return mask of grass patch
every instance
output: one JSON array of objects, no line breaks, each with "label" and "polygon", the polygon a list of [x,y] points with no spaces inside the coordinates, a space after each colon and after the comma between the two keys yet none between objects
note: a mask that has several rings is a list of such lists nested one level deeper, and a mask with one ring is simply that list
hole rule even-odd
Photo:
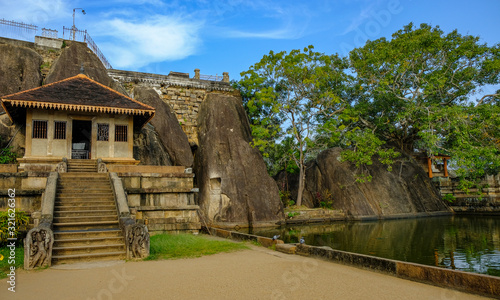
[{"label": "grass patch", "polygon": [[214,254],[224,252],[229,252],[246,249],[250,249],[242,243],[238,243],[227,241],[212,240],[203,236],[199,236],[187,234],[169,235],[171,234],[161,234],[150,237],[150,255],[146,260],[167,259],[190,258]]},{"label": "grass patch", "polygon": [[[3,258],[0,262],[0,279],[2,278],[6,278],[8,273],[10,272],[10,267],[13,266],[9,263],[10,249],[6,247],[1,247],[0,250],[0,259],[3,255]],[[23,267],[24,263],[24,247],[21,245],[16,245],[15,254],[15,264],[13,264],[16,268],[16,270],[20,269]]]}]

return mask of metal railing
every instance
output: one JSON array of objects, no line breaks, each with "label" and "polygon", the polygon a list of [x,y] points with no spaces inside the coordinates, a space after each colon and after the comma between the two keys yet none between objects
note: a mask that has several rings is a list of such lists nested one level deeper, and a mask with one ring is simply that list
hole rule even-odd
[{"label": "metal railing", "polygon": [[223,76],[213,75],[204,75],[200,74],[200,79],[202,80],[217,81],[221,81],[223,80]]},{"label": "metal railing", "polygon": [[4,37],[32,42],[38,30],[38,26],[21,22],[17,22],[3,19],[0,19],[0,36]]},{"label": "metal railing", "polygon": [[72,27],[68,28],[63,26],[63,40],[68,34],[68,39],[82,42],[86,43],[89,48],[93,51],[107,69],[112,69],[112,66],[98,47],[86,30],[81,30]]},{"label": "metal railing", "polygon": [[58,32],[59,31],[50,29],[44,28],[42,28],[42,35],[43,37],[57,39],[58,37]]},{"label": "metal railing", "polygon": [[[0,36],[8,38],[33,42],[38,31],[38,26],[21,22],[2,19],[0,21]],[[112,69],[111,65],[104,55],[90,36],[87,31],[80,30],[74,27],[68,28],[63,26],[63,39],[67,38],[71,40],[74,40],[86,43],[89,48],[95,53],[107,69]],[[46,28],[42,28],[42,37],[58,39],[58,31]]]}]

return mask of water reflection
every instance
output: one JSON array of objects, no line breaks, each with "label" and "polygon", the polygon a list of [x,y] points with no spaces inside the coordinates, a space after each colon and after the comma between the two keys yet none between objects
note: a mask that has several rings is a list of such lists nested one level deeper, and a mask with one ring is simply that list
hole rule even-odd
[{"label": "water reflection", "polygon": [[453,216],[449,217],[442,217],[379,221],[375,222],[357,222],[337,223],[326,225],[302,226],[295,226],[279,228],[255,229],[254,234],[271,237],[276,234],[280,234],[282,239],[287,243],[296,243],[303,236],[307,244],[321,246],[327,246],[340,250],[411,262],[491,275],[500,276],[500,217],[474,216]]}]

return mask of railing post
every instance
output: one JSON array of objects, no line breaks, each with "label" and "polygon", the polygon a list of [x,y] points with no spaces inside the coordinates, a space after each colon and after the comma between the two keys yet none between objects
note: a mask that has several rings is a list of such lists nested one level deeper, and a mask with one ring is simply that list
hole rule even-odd
[{"label": "railing post", "polygon": [[199,81],[200,77],[200,68],[199,70],[198,68],[193,71],[195,72],[194,79],[198,79]]}]

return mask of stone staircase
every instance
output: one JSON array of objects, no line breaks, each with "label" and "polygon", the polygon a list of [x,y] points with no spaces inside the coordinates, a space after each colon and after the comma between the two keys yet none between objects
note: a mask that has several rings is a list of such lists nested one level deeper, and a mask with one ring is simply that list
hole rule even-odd
[{"label": "stone staircase", "polygon": [[73,173],[74,172],[90,172],[97,173],[97,160],[83,159],[72,159],[67,161],[67,172]]},{"label": "stone staircase", "polygon": [[68,173],[61,173],[59,177],[55,202],[53,223],[54,237],[52,263],[57,264],[83,262],[99,260],[105,260],[124,259],[126,255],[123,234],[119,227],[118,215],[111,185],[107,173],[97,173],[97,165],[95,161],[68,160]]}]

